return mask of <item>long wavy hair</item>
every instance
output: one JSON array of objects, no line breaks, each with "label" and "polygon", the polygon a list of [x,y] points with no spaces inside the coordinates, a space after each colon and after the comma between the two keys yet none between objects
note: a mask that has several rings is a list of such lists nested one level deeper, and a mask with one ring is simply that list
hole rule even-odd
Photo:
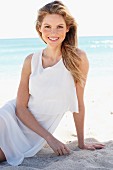
[{"label": "long wavy hair", "polygon": [[44,18],[47,14],[56,14],[60,15],[64,18],[67,28],[69,28],[69,30],[66,34],[66,36],[63,42],[62,43],[61,49],[63,61],[65,66],[71,73],[74,79],[75,84],[77,82],[79,82],[82,86],[84,83],[84,78],[85,78],[82,72],[80,71],[79,66],[81,59],[77,51],[78,51],[77,46],[78,45],[77,38],[77,24],[75,20],[69,12],[66,6],[60,1],[52,1],[41,8],[39,9],[37,18],[36,23],[36,29],[40,37],[42,38],[42,35],[38,28],[40,28]]}]

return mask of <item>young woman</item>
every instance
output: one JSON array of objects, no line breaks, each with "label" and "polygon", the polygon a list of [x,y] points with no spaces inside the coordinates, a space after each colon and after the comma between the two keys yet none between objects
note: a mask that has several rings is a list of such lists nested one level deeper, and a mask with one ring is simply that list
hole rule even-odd
[{"label": "young woman", "polygon": [[24,158],[33,156],[45,145],[46,141],[56,154],[59,155],[69,154],[69,150],[66,145],[61,142],[55,138],[52,134],[59,123],[65,112],[70,110],[72,112],[76,127],[78,138],[78,147],[82,149],[88,149],[92,150],[102,148],[105,146],[101,144],[84,144],[84,119],[85,109],[83,97],[84,95],[84,89],[86,81],[89,66],[87,57],[84,51],[80,50],[77,46],[77,25],[74,19],[70,14],[66,7],[62,2],[58,1],[54,1],[47,4],[39,10],[37,19],[36,24],[36,29],[40,36],[47,45],[45,49],[40,49],[37,53],[28,55],[24,62],[22,71],[21,78],[16,99],[8,102],[0,110],[0,161],[8,160],[6,161],[12,165],[17,165],[21,164]]}]

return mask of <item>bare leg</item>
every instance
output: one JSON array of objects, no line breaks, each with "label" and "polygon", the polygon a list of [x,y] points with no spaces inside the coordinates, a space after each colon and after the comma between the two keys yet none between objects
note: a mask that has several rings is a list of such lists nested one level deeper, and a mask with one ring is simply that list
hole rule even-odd
[{"label": "bare leg", "polygon": [[6,160],[6,158],[2,150],[0,148],[0,162],[2,162]]}]

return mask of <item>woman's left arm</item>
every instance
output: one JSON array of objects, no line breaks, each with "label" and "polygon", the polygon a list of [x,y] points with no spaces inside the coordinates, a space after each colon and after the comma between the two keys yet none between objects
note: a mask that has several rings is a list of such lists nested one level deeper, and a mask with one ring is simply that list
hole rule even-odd
[{"label": "woman's left arm", "polygon": [[91,150],[100,149],[104,147],[104,145],[102,144],[97,144],[99,143],[93,144],[85,144],[84,141],[84,124],[85,112],[84,97],[84,90],[86,82],[88,72],[89,68],[89,63],[86,55],[85,52],[81,51],[80,53],[81,61],[79,67],[79,68],[85,77],[86,77],[84,81],[85,81],[84,85],[82,86],[78,83],[76,83],[76,90],[77,94],[78,102],[79,113],[75,113],[74,111],[73,116],[76,128],[78,139],[78,147],[82,149],[87,149]]}]

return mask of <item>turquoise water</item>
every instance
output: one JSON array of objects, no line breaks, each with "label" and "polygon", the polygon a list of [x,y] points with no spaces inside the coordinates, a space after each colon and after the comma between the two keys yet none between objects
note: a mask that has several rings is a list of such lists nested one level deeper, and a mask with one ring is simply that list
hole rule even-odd
[{"label": "turquoise water", "polygon": [[[22,39],[0,39],[0,79],[11,77],[13,78],[17,78],[19,76],[23,62],[26,56],[37,51],[37,50],[46,46],[39,38],[24,38]],[[90,67],[89,76],[90,77],[109,76],[113,76],[113,36],[93,36],[91,37],[79,37],[78,41],[79,47],[80,48],[85,51],[89,60]]]}]

